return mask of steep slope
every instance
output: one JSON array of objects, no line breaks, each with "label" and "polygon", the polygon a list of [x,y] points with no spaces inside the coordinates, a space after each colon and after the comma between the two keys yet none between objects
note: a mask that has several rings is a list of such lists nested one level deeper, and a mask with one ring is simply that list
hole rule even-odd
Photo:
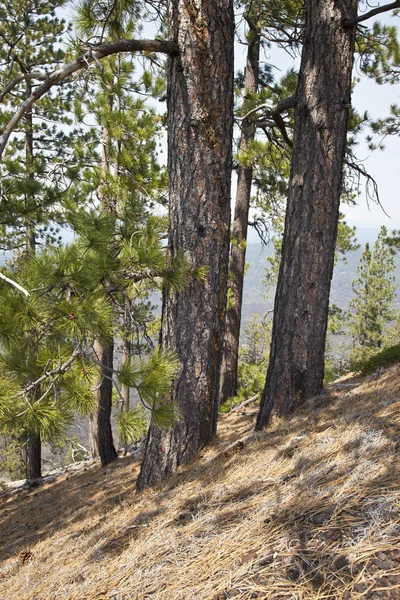
[{"label": "steep slope", "polygon": [[376,378],[361,380],[347,379],[332,385],[288,420],[275,420],[268,432],[253,434],[256,406],[248,407],[221,419],[218,439],[194,462],[158,488],[139,495],[133,491],[139,463],[122,458],[105,471],[96,465],[76,474],[61,476],[56,482],[16,494],[3,493],[1,500],[0,598],[6,600],[178,599],[219,600],[236,597],[245,600],[253,598],[312,600],[400,598],[400,366],[392,367]]}]

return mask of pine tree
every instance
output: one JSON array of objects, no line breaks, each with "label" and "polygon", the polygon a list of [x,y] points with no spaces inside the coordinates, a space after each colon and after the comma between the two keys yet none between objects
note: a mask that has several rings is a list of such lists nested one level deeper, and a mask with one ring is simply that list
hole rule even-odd
[{"label": "pine tree", "polygon": [[[71,123],[66,112],[73,93],[69,85],[55,90],[26,113],[8,149],[0,168],[0,223],[1,239],[0,246],[4,249],[35,254],[38,243],[53,243],[58,241],[56,221],[62,219],[58,204],[64,190],[63,169],[68,153],[68,136],[60,125]],[[65,21],[56,16],[55,9],[63,5],[64,0],[30,0],[22,3],[8,0],[0,4],[0,34],[2,42],[0,50],[0,79],[2,108],[0,112],[0,122],[4,124],[18,105],[32,94],[43,79],[46,71],[51,71],[64,61],[65,53],[61,46],[62,39],[68,29]],[[40,438],[32,433],[26,443],[26,456],[29,463],[36,465],[35,470],[39,473],[41,444]]]},{"label": "pine tree", "polygon": [[[86,412],[91,403],[94,369],[90,354],[90,340],[93,335],[108,336],[110,321],[110,307],[101,299],[82,292],[90,289],[91,273],[86,268],[86,275],[76,263],[77,255],[69,248],[55,250],[48,250],[18,261],[11,272],[13,278],[30,290],[28,298],[2,280],[0,288],[0,321],[2,325],[0,332],[1,391],[0,396],[0,428],[5,434],[10,434],[22,444],[26,452],[26,478],[32,480],[41,476],[41,442],[62,436],[66,426],[71,422],[75,411]],[[75,287],[75,298],[70,294]]]},{"label": "pine tree", "polygon": [[[301,63],[298,82],[292,160],[282,253],[275,304],[271,354],[263,396],[257,421],[257,430],[267,425],[273,408],[279,414],[288,414],[307,399],[321,391],[324,377],[324,353],[329,303],[330,284],[333,267],[346,146],[352,83],[351,76],[355,50],[364,42],[369,51],[374,53],[375,37],[356,30],[359,23],[379,13],[394,8],[392,4],[358,15],[358,2],[354,0],[329,0],[313,2],[305,0],[306,14]],[[377,56],[383,48],[376,44]],[[389,54],[395,55],[389,47]]]},{"label": "pine tree", "polygon": [[[64,174],[70,146],[70,134],[62,125],[70,126],[71,122],[68,112],[73,93],[71,85],[54,88],[49,95],[43,98],[26,113],[12,139],[0,168],[1,186],[0,219],[2,249],[17,249],[34,253],[37,243],[57,242],[56,221],[62,219],[58,204],[66,187]],[[20,103],[30,96],[42,82],[46,75],[65,61],[65,53],[62,43],[68,30],[67,24],[56,16],[55,11],[64,4],[64,0],[28,0],[22,3],[14,0],[6,0],[0,3],[0,79],[1,97],[0,124],[5,125]]]},{"label": "pine tree", "polygon": [[[252,224],[256,226],[263,242],[267,236],[259,228],[272,230],[276,236],[283,229],[290,171],[290,163],[292,147],[293,109],[296,101],[297,73],[293,68],[279,79],[274,80],[269,65],[259,65],[259,48],[268,44],[283,48],[293,55],[298,52],[302,40],[301,31],[304,19],[303,5],[299,2],[283,2],[278,5],[267,0],[262,2],[252,1],[244,4],[246,9],[244,13],[248,30],[247,37],[248,52],[245,73],[237,77],[237,87],[244,88],[242,105],[239,109],[241,129],[237,169],[238,181],[231,244],[223,362],[220,387],[220,403],[235,394],[236,389],[243,283],[244,275],[247,231],[250,203],[257,211]],[[353,136],[364,119],[353,110],[349,126],[348,147]],[[352,178],[348,177],[344,184],[348,196],[352,191]],[[344,224],[340,222],[338,238],[342,237]],[[338,239],[340,246],[344,248],[345,240]],[[279,268],[280,252],[275,265]],[[255,195],[251,198],[252,190]]]},{"label": "pine tree", "polygon": [[161,347],[172,350],[179,357],[179,368],[169,398],[178,408],[181,420],[166,432],[160,431],[155,422],[151,424],[138,483],[139,489],[152,485],[184,463],[190,461],[213,436],[216,428],[228,267],[229,226],[230,214],[231,145],[233,121],[233,4],[232,0],[197,1],[188,3],[181,0],[172,0],[169,4],[168,18],[169,38],[179,44],[179,59],[170,58],[167,65],[168,127],[169,217],[168,246],[172,263],[182,253],[189,258],[195,269],[205,267],[207,274],[202,283],[191,278],[183,290],[164,289],[161,337]]},{"label": "pine tree", "polygon": [[[347,106],[350,97],[352,68],[356,36],[355,28],[347,28],[341,25],[345,16],[357,16],[357,0],[342,0],[338,3],[330,0],[326,2],[306,2],[306,23],[303,42],[302,58],[298,83],[292,160],[282,253],[275,301],[271,353],[265,387],[257,420],[257,430],[267,425],[273,407],[280,414],[290,413],[307,398],[321,391],[324,373],[324,355],[330,288],[339,215],[339,206],[342,188],[342,165],[345,153],[349,113]],[[320,136],[321,126],[325,133]]]},{"label": "pine tree", "polygon": [[[86,234],[73,243],[62,248],[44,250],[29,258],[21,259],[8,274],[30,291],[28,298],[1,278],[0,287],[0,431],[6,435],[11,435],[30,451],[32,444],[36,451],[28,455],[26,479],[40,478],[40,449],[34,443],[36,439],[53,441],[63,436],[66,426],[73,421],[75,413],[85,414],[93,410],[95,399],[93,393],[98,375],[99,360],[94,350],[94,340],[106,347],[114,333],[118,314],[113,308],[122,288],[118,281],[128,282],[134,287],[150,277],[164,279],[174,285],[182,285],[187,275],[171,269],[165,250],[162,246],[164,228],[157,224],[155,219],[123,243],[115,264],[117,268],[114,280],[109,282],[114,292],[105,293],[102,283],[105,265],[109,268],[110,214],[97,215],[81,209],[80,221]],[[144,359],[135,358],[118,368],[110,368],[106,374],[108,385],[118,393],[122,384],[135,388],[144,405],[152,414],[153,421],[161,428],[170,426],[176,417],[174,406],[165,404],[164,398],[170,387],[176,368],[174,354],[157,349]],[[126,412],[120,428],[130,437],[144,436],[147,422],[141,409]],[[184,260],[181,265],[184,271],[188,266]],[[98,227],[100,219],[105,227]]]},{"label": "pine tree", "polygon": [[[86,115],[95,120],[96,126],[86,133],[85,139],[90,139],[90,146],[77,148],[85,164],[85,185],[75,187],[75,194],[83,196],[90,202],[99,215],[109,216],[108,243],[102,249],[102,255],[92,255],[93,260],[102,261],[104,265],[102,284],[104,293],[110,295],[123,320],[124,360],[129,364],[131,342],[135,310],[131,304],[140,304],[141,289],[137,286],[134,293],[128,291],[131,282],[115,279],[115,273],[118,269],[119,252],[123,243],[142,229],[149,214],[149,207],[164,193],[165,179],[156,159],[156,143],[161,120],[135,93],[145,86],[147,93],[152,86],[151,75],[145,72],[141,82],[135,71],[135,59],[117,54],[104,60],[101,69],[96,69],[89,78],[85,77],[84,84],[90,91],[82,94],[82,102],[75,103],[76,115],[82,121]],[[112,402],[111,376],[114,366],[114,353],[115,339],[111,339],[106,347],[95,341],[95,346],[99,364],[99,378],[96,388],[96,411],[90,416],[90,429],[91,449],[93,456],[100,455],[103,465],[111,462],[117,455],[114,447],[110,421]],[[76,20],[79,33],[83,36],[91,38],[98,35],[108,41],[133,34],[137,27],[137,8],[135,3],[119,1],[114,3],[111,11],[102,17],[104,6],[95,2],[82,2],[79,6]],[[124,423],[129,419],[129,386],[123,385],[121,396]],[[144,296],[150,292],[147,285]],[[116,335],[118,319],[115,319]],[[107,266],[105,260],[107,255],[109,260]]]},{"label": "pine tree", "polygon": [[353,362],[363,361],[381,349],[384,344],[389,323],[395,319],[394,305],[396,288],[395,279],[391,274],[395,269],[393,252],[387,242],[388,233],[386,227],[382,227],[372,250],[367,243],[361,257],[358,269],[359,277],[353,283],[354,298],[350,302],[349,320],[350,330],[354,340],[354,349],[351,357]]}]

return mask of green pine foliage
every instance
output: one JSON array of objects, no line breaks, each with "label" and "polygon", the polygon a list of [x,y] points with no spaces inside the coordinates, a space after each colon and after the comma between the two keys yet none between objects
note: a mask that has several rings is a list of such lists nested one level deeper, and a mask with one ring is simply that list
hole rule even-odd
[{"label": "green pine foliage", "polygon": [[118,416],[117,423],[117,427],[119,439],[124,441],[125,444],[129,444],[140,441],[145,436],[148,425],[148,419],[147,419],[142,405],[139,405],[132,410],[126,411],[121,411]]},{"label": "green pine foliage", "polygon": [[245,400],[261,394],[265,384],[265,377],[268,364],[272,330],[272,320],[268,318],[268,314],[263,317],[254,314],[245,328],[243,341],[239,353],[238,376],[238,390],[236,396],[227,400],[219,409],[220,413],[226,413]]},{"label": "green pine foliage", "polygon": [[351,357],[351,361],[356,368],[371,356],[383,348],[389,325],[396,315],[393,306],[395,298],[395,292],[397,287],[394,282],[394,278],[391,274],[395,268],[393,253],[386,240],[388,233],[386,228],[382,227],[373,248],[366,244],[358,269],[359,277],[353,284],[354,298],[350,301],[349,320],[349,328],[354,340],[354,347]]},{"label": "green pine foliage", "polygon": [[[36,243],[54,243],[59,241],[57,222],[62,224],[63,218],[60,203],[68,184],[64,177],[65,168],[70,156],[72,130],[69,109],[73,94],[73,87],[67,84],[60,87],[56,86],[31,109],[20,122],[18,129],[12,136],[0,166],[0,217],[1,249],[26,248],[30,251],[34,251]],[[65,60],[64,40],[70,29],[65,21],[56,16],[56,10],[64,5],[64,0],[28,0],[24,2],[5,0],[0,3],[0,34],[2,42],[0,49],[0,87],[1,91],[0,130],[6,124],[19,105],[35,91],[47,74],[60,66]]]},{"label": "green pine foliage", "polygon": [[94,372],[90,347],[94,336],[110,334],[110,308],[103,299],[90,294],[91,277],[84,287],[82,281],[85,276],[81,273],[80,286],[70,283],[67,290],[54,283],[54,274],[59,271],[58,258],[63,258],[61,249],[48,249],[37,255],[15,264],[11,272],[13,279],[22,283],[30,292],[29,299],[5,282],[0,282],[0,322],[5,325],[0,328],[0,429],[19,438],[25,434],[39,434],[42,440],[53,441],[61,437],[77,412],[86,414],[92,405],[92,389],[94,382]]},{"label": "green pine foliage", "polygon": [[[104,237],[104,246],[94,250],[81,240],[65,248],[46,249],[35,256],[21,260],[8,273],[27,288],[31,294],[28,299],[5,281],[0,282],[0,430],[18,440],[24,435],[39,434],[43,441],[58,441],[65,433],[66,428],[73,420],[75,414],[84,415],[93,410],[94,390],[98,369],[92,347],[94,339],[110,340],[118,326],[117,299],[134,274],[131,270],[123,271],[114,255],[118,268],[114,279],[107,282],[113,289],[105,289],[102,281],[104,262],[98,267],[97,253],[104,255],[109,247],[109,241]],[[136,389],[145,406],[153,412],[153,419],[163,427],[167,426],[177,418],[175,408],[165,400],[177,368],[176,358],[169,353],[162,353],[157,349],[146,359],[133,359],[115,370],[116,389],[122,383]],[[128,440],[143,436],[145,417],[139,410],[126,411],[121,415],[119,427]],[[73,267],[67,259],[76,261]]]},{"label": "green pine foliage", "polygon": [[[24,478],[24,463],[21,449],[21,445],[9,437],[1,440],[0,450],[1,448],[0,457],[0,472],[8,477],[12,480],[19,480]],[[1,481],[0,479],[0,490],[1,488]]]},{"label": "green pine foliage", "polygon": [[[123,364],[119,370],[118,377],[120,383],[136,389],[144,406],[151,411],[153,419],[162,420],[165,415],[164,427],[171,413],[169,403],[165,399],[170,389],[174,377],[178,368],[177,358],[169,352],[163,352],[158,348],[148,357],[147,362],[137,358]],[[176,415],[172,415],[174,420]]]},{"label": "green pine foliage", "polygon": [[361,70],[380,84],[389,82],[394,83],[398,80],[400,73],[400,47],[397,28],[395,25],[386,25],[376,20],[368,27],[359,28],[357,42],[357,52],[360,58],[359,63]]},{"label": "green pine foliage", "polygon": [[388,367],[392,365],[400,362],[400,343],[395,345],[391,345],[385,348],[379,352],[373,355],[360,365],[360,375],[367,375],[372,374],[376,372],[380,369]]}]

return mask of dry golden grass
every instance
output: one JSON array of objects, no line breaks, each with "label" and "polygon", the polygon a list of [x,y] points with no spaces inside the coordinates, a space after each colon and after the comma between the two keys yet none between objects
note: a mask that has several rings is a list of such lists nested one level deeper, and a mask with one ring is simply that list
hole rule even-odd
[{"label": "dry golden grass", "polygon": [[346,386],[331,385],[325,395],[315,398],[289,420],[275,420],[268,431],[254,435],[255,405],[221,419],[218,437],[196,462],[184,468],[157,488],[137,495],[134,488],[139,464],[123,458],[112,465],[112,474],[97,465],[37,489],[2,496],[0,570],[0,600],[12,600],[176,599],[219,600],[233,597],[245,600],[252,598],[306,600],[376,598],[400,599],[400,366],[389,369],[378,379],[346,380]]}]

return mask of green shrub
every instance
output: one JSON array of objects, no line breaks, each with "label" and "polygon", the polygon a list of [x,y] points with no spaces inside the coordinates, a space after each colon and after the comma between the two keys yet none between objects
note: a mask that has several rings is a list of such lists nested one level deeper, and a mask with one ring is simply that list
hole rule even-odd
[{"label": "green shrub", "polygon": [[66,455],[63,461],[65,465],[75,464],[73,463],[81,462],[87,458],[88,458],[88,454],[86,449],[82,445],[80,440],[77,435],[74,435],[70,442]]},{"label": "green shrub", "polygon": [[330,383],[338,378],[342,375],[349,372],[349,367],[348,362],[343,359],[334,358],[328,355],[325,360],[324,371],[324,384]]},{"label": "green shrub", "polygon": [[5,438],[2,442],[0,462],[0,471],[6,475],[12,480],[17,480],[25,478],[25,467],[23,459],[21,444],[9,438]]},{"label": "green shrub", "polygon": [[378,368],[387,367],[400,361],[400,344],[398,344],[385,348],[376,354],[363,361],[359,361],[358,363],[354,364],[354,370],[358,372],[363,375],[373,374]]}]

